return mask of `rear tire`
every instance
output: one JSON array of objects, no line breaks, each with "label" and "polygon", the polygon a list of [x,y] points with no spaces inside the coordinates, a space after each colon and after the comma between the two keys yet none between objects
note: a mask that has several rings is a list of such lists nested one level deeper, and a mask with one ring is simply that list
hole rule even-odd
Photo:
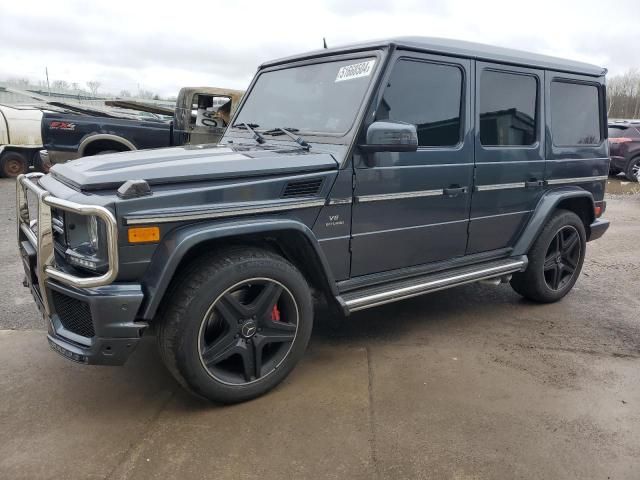
[{"label": "rear tire", "polygon": [[534,243],[528,254],[529,264],[525,271],[514,274],[511,281],[512,288],[518,293],[528,299],[542,303],[549,303],[557,301],[564,297],[572,288],[579,276],[585,258],[586,238],[585,228],[582,221],[575,213],[565,210],[558,210],[550,219]]},{"label": "rear tire", "polygon": [[630,181],[635,182],[639,181],[638,175],[640,175],[640,156],[632,158],[627,165],[625,172],[625,177]]},{"label": "rear tire", "polygon": [[174,282],[164,311],[159,318],[158,341],[161,355],[169,370],[184,387],[194,394],[216,402],[235,403],[252,399],[269,391],[283,380],[303,356],[311,334],[313,321],[313,307],[311,294],[305,279],[299,271],[285,259],[271,252],[256,248],[238,248],[200,257],[190,264]]},{"label": "rear tire", "polygon": [[27,173],[28,167],[28,160],[24,155],[18,152],[9,151],[4,153],[0,159],[0,174],[4,177],[14,178],[21,174]]}]

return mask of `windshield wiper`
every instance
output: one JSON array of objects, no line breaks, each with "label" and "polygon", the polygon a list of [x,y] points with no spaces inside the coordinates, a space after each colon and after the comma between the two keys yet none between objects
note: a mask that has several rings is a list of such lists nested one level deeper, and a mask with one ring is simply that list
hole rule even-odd
[{"label": "windshield wiper", "polygon": [[297,136],[293,133],[299,131],[299,129],[293,128],[284,128],[278,127],[273,129],[262,132],[266,135],[270,135],[275,136],[284,134],[288,136],[295,141],[299,145],[307,150],[308,150],[312,147],[300,136]]},{"label": "windshield wiper", "polygon": [[265,143],[264,137],[255,131],[254,128],[258,128],[259,125],[251,123],[246,123],[238,123],[232,126],[232,128],[246,129],[253,135],[253,139],[259,144]]}]

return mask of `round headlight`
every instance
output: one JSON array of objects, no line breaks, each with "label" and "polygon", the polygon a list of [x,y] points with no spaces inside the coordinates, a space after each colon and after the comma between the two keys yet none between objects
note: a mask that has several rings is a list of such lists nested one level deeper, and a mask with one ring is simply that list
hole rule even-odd
[{"label": "round headlight", "polygon": [[88,223],[88,234],[90,246],[97,252],[99,249],[99,238],[98,221],[96,216],[90,216]]}]

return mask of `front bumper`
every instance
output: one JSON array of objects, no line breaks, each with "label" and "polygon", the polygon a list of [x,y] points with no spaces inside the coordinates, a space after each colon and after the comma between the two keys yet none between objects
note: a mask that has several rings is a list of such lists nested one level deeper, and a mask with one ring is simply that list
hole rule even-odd
[{"label": "front bumper", "polygon": [[59,163],[63,163],[67,161],[76,159],[80,158],[80,154],[77,152],[62,151],[50,150],[40,150],[39,154],[41,159],[45,164],[49,164],[53,165]]},{"label": "front bumper", "polygon": [[[142,287],[138,284],[123,284],[113,283],[118,273],[117,230],[115,216],[104,207],[78,204],[54,197],[36,183],[41,173],[18,176],[16,201],[17,209],[18,243],[25,273],[25,286],[30,288],[38,307],[47,321],[49,342],[53,349],[68,358],[82,363],[117,365],[124,363],[137,344],[147,323],[134,321],[143,298]],[[108,269],[103,275],[79,277],[66,271],[56,264],[54,255],[51,207],[86,215],[95,215],[105,223],[107,235]],[[35,195],[36,201],[37,217],[31,221],[27,193]]]},{"label": "front bumper", "polygon": [[[53,350],[69,359],[81,363],[107,365],[122,365],[135,349],[147,324],[143,322],[136,322],[135,317],[143,299],[142,287],[138,284],[121,284],[115,283],[107,286],[83,289],[66,286],[49,279],[45,283],[44,293],[40,288],[40,284],[33,267],[37,261],[35,251],[27,241],[22,241],[20,248],[25,270],[25,278],[24,285],[30,289],[36,304],[46,320],[48,329],[48,341]],[[45,309],[45,301],[49,309]]]},{"label": "front bumper", "polygon": [[610,168],[612,167],[622,171],[624,171],[626,167],[627,162],[624,156],[610,156]]}]

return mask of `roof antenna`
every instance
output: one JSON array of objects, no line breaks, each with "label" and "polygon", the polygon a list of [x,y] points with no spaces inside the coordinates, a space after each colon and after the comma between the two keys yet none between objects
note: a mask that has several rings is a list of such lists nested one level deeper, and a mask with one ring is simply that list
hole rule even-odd
[{"label": "roof antenna", "polygon": [[327,46],[326,39],[327,38],[323,37],[323,45],[324,49],[325,49],[329,48]]}]

